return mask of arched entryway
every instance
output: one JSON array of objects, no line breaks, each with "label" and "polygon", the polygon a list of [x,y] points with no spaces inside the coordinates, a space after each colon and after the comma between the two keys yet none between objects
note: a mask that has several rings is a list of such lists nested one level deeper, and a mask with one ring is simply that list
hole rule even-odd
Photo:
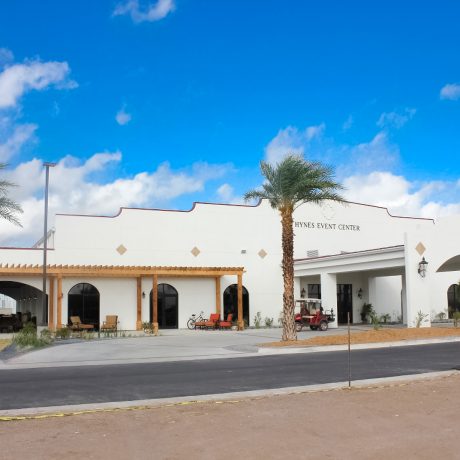
[{"label": "arched entryway", "polygon": [[43,292],[39,289],[33,286],[24,283],[13,281],[0,281],[0,293],[13,301],[5,302],[5,311],[9,314],[4,314],[0,319],[0,331],[10,332],[21,329],[24,323],[31,322],[39,326],[46,326],[48,319],[48,307],[44,308],[43,301]]},{"label": "arched entryway", "polygon": [[95,329],[99,329],[100,317],[100,295],[98,290],[92,285],[88,283],[79,283],[70,289],[68,296],[68,318],[70,322],[70,316],[79,316],[82,323],[85,324],[93,324]]},{"label": "arched entryway", "polygon": [[[178,329],[178,291],[172,286],[166,283],[158,284],[158,327],[162,329]],[[150,322],[153,323],[152,298],[152,291],[150,291]]]},{"label": "arched entryway", "polygon": [[[224,314],[224,318],[227,318],[227,315],[231,313],[233,314],[233,319],[235,322],[238,318],[238,284],[232,284],[226,288],[223,294]],[[247,289],[243,285],[242,289],[243,293],[243,320],[245,321],[246,327],[250,325],[249,310],[249,294]]]},{"label": "arched entryway", "polygon": [[452,319],[455,312],[460,312],[460,284],[454,284],[449,287],[447,292],[448,306],[448,315],[449,319]]}]

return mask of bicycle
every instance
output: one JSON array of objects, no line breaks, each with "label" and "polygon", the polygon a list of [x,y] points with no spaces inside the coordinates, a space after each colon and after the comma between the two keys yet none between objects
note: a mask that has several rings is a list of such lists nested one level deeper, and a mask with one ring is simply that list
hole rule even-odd
[{"label": "bicycle", "polygon": [[197,316],[194,314],[193,313],[187,322],[187,326],[189,330],[195,329],[195,323],[198,322],[202,321],[206,321],[206,320],[203,316],[203,312],[202,310],[198,316]]}]

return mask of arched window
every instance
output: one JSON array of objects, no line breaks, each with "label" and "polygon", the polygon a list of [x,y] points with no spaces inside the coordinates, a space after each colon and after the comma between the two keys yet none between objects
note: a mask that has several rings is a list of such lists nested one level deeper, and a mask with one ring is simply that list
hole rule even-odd
[{"label": "arched window", "polygon": [[454,284],[449,287],[447,292],[448,304],[448,315],[451,320],[454,312],[456,312],[460,311],[460,284]]},{"label": "arched window", "polygon": [[[223,294],[224,312],[224,318],[226,319],[228,314],[232,313],[234,322],[238,319],[238,288],[237,284],[232,284],[226,288]],[[249,294],[246,288],[243,286],[242,290],[243,292],[243,319],[248,327],[250,323],[249,313]]]},{"label": "arched window", "polygon": [[[166,329],[178,329],[178,292],[174,287],[168,284],[162,283],[158,285],[158,322],[159,328]],[[153,322],[152,299],[152,291],[150,291],[150,322]]]},{"label": "arched window", "polygon": [[72,316],[79,316],[82,323],[87,324],[92,324],[98,330],[100,319],[100,295],[98,290],[92,285],[88,283],[80,283],[71,288],[68,295],[68,319]]}]

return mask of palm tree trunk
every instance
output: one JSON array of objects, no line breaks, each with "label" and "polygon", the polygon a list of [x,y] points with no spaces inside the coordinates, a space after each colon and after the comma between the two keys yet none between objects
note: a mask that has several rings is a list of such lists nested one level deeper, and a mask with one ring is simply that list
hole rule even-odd
[{"label": "palm tree trunk", "polygon": [[291,209],[281,211],[282,235],[282,244],[283,256],[282,263],[284,287],[283,298],[283,328],[282,341],[297,340],[297,336],[294,318],[294,275],[293,256],[294,245],[293,222],[293,213]]}]

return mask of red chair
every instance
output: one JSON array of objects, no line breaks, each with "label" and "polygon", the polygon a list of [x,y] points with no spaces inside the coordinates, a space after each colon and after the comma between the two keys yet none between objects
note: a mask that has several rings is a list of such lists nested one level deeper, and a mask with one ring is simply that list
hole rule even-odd
[{"label": "red chair", "polygon": [[222,329],[230,329],[232,326],[232,322],[233,314],[228,314],[227,319],[226,321],[222,321],[219,323],[219,327]]},{"label": "red chair", "polygon": [[211,314],[209,320],[205,322],[204,327],[207,328],[214,328],[214,329],[218,327],[218,325],[220,318],[220,314],[214,313],[216,314]]}]

